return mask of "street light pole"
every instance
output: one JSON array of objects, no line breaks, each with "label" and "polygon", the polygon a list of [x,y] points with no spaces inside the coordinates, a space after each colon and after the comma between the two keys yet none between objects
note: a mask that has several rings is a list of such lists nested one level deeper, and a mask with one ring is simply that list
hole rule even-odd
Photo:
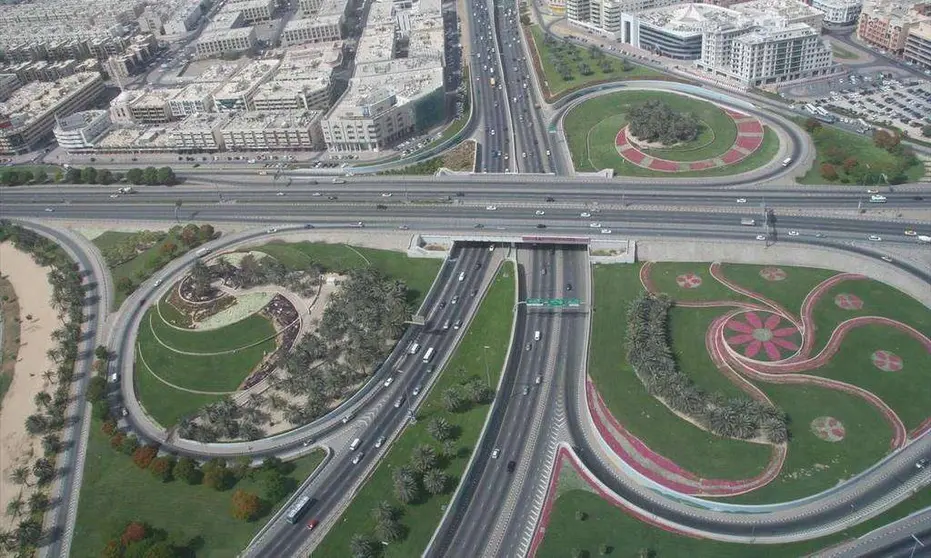
[{"label": "street light pole", "polygon": [[486,376],[486,383],[490,389],[490,374],[488,361],[487,354],[487,350],[491,347],[486,345],[483,348],[483,353],[485,366]]}]

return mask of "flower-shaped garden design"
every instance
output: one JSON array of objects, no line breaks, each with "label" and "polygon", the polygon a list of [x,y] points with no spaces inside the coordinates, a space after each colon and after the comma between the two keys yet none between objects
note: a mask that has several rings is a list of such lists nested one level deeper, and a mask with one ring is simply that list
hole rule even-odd
[{"label": "flower-shaped garden design", "polygon": [[779,315],[767,312],[750,311],[736,315],[727,322],[727,330],[736,334],[726,338],[726,342],[733,348],[748,358],[759,360],[778,361],[788,357],[798,351],[801,336],[798,328]]},{"label": "flower-shaped garden design", "polygon": [[700,276],[694,273],[688,273],[677,276],[676,281],[680,288],[693,289],[698,287],[702,284],[702,280]]},{"label": "flower-shaped garden design", "polygon": [[775,267],[768,267],[761,269],[759,273],[761,277],[769,281],[781,281],[786,279],[787,273],[783,269]]},{"label": "flower-shaped garden design", "polygon": [[902,370],[903,366],[903,361],[901,357],[891,351],[879,350],[871,354],[871,361],[875,367],[883,371],[890,372],[894,372]]},{"label": "flower-shaped garden design", "polygon": [[856,295],[848,293],[839,293],[834,298],[835,305],[842,309],[849,310],[858,310],[863,308],[863,301]]},{"label": "flower-shaped garden design", "polygon": [[821,439],[830,442],[838,442],[843,440],[846,434],[846,430],[843,424],[836,418],[828,416],[816,417],[810,425],[811,432]]}]

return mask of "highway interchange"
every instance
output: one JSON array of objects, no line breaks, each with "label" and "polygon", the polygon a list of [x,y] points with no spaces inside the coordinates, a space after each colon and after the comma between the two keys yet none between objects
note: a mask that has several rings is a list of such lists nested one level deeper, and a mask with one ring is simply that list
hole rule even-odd
[{"label": "highway interchange", "polygon": [[[554,120],[545,121],[514,10],[501,3],[465,0],[472,17],[468,23],[473,121],[479,137],[478,177],[437,179],[378,177],[338,180],[294,170],[287,187],[249,170],[187,170],[185,187],[142,187],[138,193],[113,198],[113,188],[81,186],[4,189],[0,218],[15,218],[64,244],[89,277],[87,347],[105,343],[119,355],[113,366],[124,379],[111,395],[114,408],[128,408],[124,424],[145,438],[164,441],[164,432],[146,419],[133,393],[131,347],[146,305],[182,275],[196,257],[190,253],[164,268],[160,287],[149,280],[112,316],[109,305],[114,293],[106,269],[93,247],[55,224],[55,220],[172,222],[188,220],[255,224],[243,232],[225,236],[211,245],[215,251],[267,240],[270,225],[283,235],[314,229],[452,233],[471,237],[484,235],[615,238],[664,237],[754,241],[762,233],[761,250],[773,242],[823,246],[879,258],[898,250],[915,251],[918,241],[904,230],[928,233],[931,191],[925,184],[884,191],[886,204],[871,205],[862,189],[854,193],[819,187],[791,188],[758,184],[791,170],[774,166],[754,176],[691,181],[687,184],[656,180],[622,183],[570,176],[547,131],[576,100],[605,88],[591,88],[556,103]],[[275,516],[243,554],[262,557],[305,556],[338,518],[358,486],[408,421],[425,392],[465,331],[495,270],[506,258],[519,263],[519,299],[560,296],[570,284],[583,306],[575,311],[543,312],[517,304],[513,341],[489,419],[470,466],[425,556],[525,556],[539,517],[542,494],[557,444],[569,444],[598,481],[636,507],[648,511],[670,525],[722,540],[769,542],[799,540],[834,532],[894,504],[931,480],[912,466],[918,457],[931,454],[929,435],[886,459],[881,465],[828,492],[801,502],[764,509],[707,510],[686,499],[673,497],[611,465],[591,428],[583,392],[591,302],[588,252],[577,245],[554,243],[515,243],[489,252],[487,244],[456,244],[421,308],[426,323],[411,326],[370,382],[337,411],[294,431],[255,443],[205,445],[171,439],[166,443],[175,453],[205,458],[218,455],[296,456],[319,444],[330,449],[323,466],[299,491],[315,499],[306,516],[321,521],[313,532]],[[67,556],[83,462],[82,433],[87,431],[87,414],[78,406],[67,438],[76,444],[63,456],[62,503],[55,510],[54,524],[66,534],[48,546],[48,556]],[[928,540],[931,512],[925,519],[855,555],[908,556],[917,550],[911,535]],[[785,127],[793,160],[801,159],[808,147],[796,128]],[[927,267],[896,258],[889,264],[929,282]],[[413,341],[437,351],[431,364],[406,351]],[[775,210],[776,226],[763,228],[763,208]],[[463,328],[444,330],[442,323],[463,319]],[[78,393],[83,393],[87,377],[79,375]],[[362,441],[354,452],[347,448],[354,437]],[[757,220],[751,227],[739,223],[750,216]],[[79,365],[89,371],[89,356]]]}]

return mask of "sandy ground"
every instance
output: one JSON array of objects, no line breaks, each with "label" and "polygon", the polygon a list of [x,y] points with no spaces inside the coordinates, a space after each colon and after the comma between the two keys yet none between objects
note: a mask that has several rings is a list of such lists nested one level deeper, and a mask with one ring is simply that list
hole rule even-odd
[{"label": "sandy ground", "polygon": [[18,251],[9,243],[1,243],[0,248],[0,272],[7,276],[18,297],[22,315],[21,334],[21,345],[12,383],[0,414],[0,515],[0,528],[6,528],[14,522],[5,514],[7,503],[19,495],[20,488],[10,481],[10,473],[17,467],[31,462],[31,456],[41,454],[40,439],[30,440],[25,431],[24,421],[35,409],[34,396],[47,387],[41,373],[53,366],[45,353],[56,345],[50,335],[57,326],[57,317],[50,304],[52,289],[46,278],[49,269],[38,266],[27,253]]}]

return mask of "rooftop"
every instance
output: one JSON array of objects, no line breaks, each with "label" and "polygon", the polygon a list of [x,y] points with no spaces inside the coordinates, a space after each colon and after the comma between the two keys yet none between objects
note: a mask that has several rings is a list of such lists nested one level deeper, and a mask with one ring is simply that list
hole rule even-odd
[{"label": "rooftop", "polygon": [[84,128],[97,118],[108,113],[106,110],[89,110],[75,113],[65,118],[58,119],[56,127],[59,130],[65,132],[80,130]]},{"label": "rooftop", "polygon": [[146,89],[143,94],[136,98],[132,103],[133,107],[151,106],[156,107],[164,106],[172,99],[182,92],[184,88],[161,88],[157,89]]},{"label": "rooftop", "polygon": [[114,148],[170,148],[174,146],[174,142],[170,138],[169,131],[174,128],[174,124],[167,126],[137,126],[114,128],[96,143],[97,148],[101,149]]},{"label": "rooftop", "polygon": [[266,80],[270,74],[276,70],[280,64],[280,60],[276,59],[261,59],[251,61],[243,67],[228,81],[213,94],[216,98],[235,97],[243,94],[254,88]]},{"label": "rooftop", "polygon": [[210,113],[204,112],[202,113],[194,113],[186,117],[175,125],[171,131],[174,132],[210,129],[211,130],[226,124],[229,118],[229,114],[225,113]]},{"label": "rooftop", "polygon": [[810,18],[823,18],[823,12],[812,7],[798,0],[752,0],[752,1],[735,4],[731,6],[733,10],[751,17],[770,15],[776,15],[781,16],[791,21],[802,20]]},{"label": "rooftop", "polygon": [[55,107],[70,95],[85,87],[96,80],[100,80],[100,74],[87,72],[80,72],[52,82],[32,82],[24,85],[15,91],[6,102],[0,104],[0,114],[20,116],[24,121],[28,121],[45,113]]},{"label": "rooftop", "polygon": [[641,22],[680,35],[693,35],[708,31],[722,30],[744,26],[741,14],[731,9],[708,4],[701,4],[687,3],[648,10],[640,13],[639,18]]},{"label": "rooftop", "polygon": [[223,128],[224,132],[231,131],[248,130],[253,131],[277,129],[305,129],[310,127],[311,123],[320,118],[321,111],[290,110],[275,112],[263,112],[243,111],[231,114],[230,120]]}]

